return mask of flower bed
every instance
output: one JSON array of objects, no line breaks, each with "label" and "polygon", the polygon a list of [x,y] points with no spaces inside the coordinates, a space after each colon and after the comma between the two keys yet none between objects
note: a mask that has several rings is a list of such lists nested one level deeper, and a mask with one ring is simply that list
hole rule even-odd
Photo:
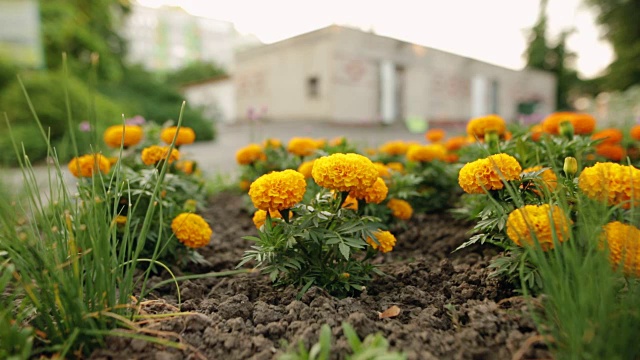
[{"label": "flower bed", "polygon": [[[274,288],[267,277],[256,273],[232,277],[185,281],[181,286],[182,304],[178,308],[175,287],[167,285],[149,297],[161,299],[168,304],[152,309],[161,313],[188,311],[197,314],[149,324],[152,329],[178,333],[192,348],[180,351],[136,340],[111,338],[104,349],[93,352],[94,359],[117,358],[122,354],[150,358],[177,359],[200,354],[209,359],[271,359],[287,350],[287,344],[297,344],[299,340],[308,345],[317,340],[321,325],[329,324],[336,335],[334,357],[342,357],[349,352],[339,325],[344,321],[350,323],[361,337],[381,331],[393,348],[404,351],[410,359],[471,358],[510,358],[517,353],[529,358],[542,358],[549,355],[540,344],[530,342],[536,334],[535,325],[526,312],[526,302],[522,297],[513,297],[511,287],[489,276],[488,262],[497,255],[497,249],[470,248],[451,254],[454,249],[466,240],[471,224],[457,220],[446,214],[420,214],[408,223],[406,229],[394,229],[398,242],[391,255],[379,256],[374,260],[389,277],[381,277],[372,282],[361,295],[341,299],[332,296],[322,289],[313,287],[299,300],[295,300],[298,290],[292,287]],[[250,242],[239,238],[237,234],[255,234],[256,230],[238,195],[224,193],[213,198],[203,216],[210,220],[215,235],[211,245],[200,252],[211,265],[199,267],[198,272],[217,271],[233,268]],[[380,319],[378,313],[394,305],[402,310],[397,317]]]}]

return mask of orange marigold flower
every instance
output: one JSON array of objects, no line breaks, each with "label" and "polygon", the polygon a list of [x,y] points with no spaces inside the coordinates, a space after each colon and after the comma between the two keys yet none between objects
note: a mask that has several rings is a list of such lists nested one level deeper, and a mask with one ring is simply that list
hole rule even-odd
[{"label": "orange marigold flower", "polygon": [[534,125],[530,130],[531,137],[533,141],[539,141],[539,140],[543,133],[543,130],[542,125]]},{"label": "orange marigold flower", "polygon": [[238,185],[239,187],[242,191],[248,191],[250,187],[251,183],[250,181],[246,180],[241,180]]},{"label": "orange marigold flower", "polygon": [[[552,192],[556,189],[557,185],[557,176],[550,168],[546,170],[539,174],[539,178],[542,182],[534,186],[538,186],[543,185],[548,191]],[[531,173],[539,171],[544,167],[539,165],[537,166],[531,167],[523,170],[522,173]],[[534,192],[539,193],[535,189]]]},{"label": "orange marigold flower", "polygon": [[261,176],[251,184],[249,191],[249,195],[255,207],[262,210],[278,210],[289,209],[301,201],[306,190],[306,183],[304,175],[294,170],[288,169],[283,171],[277,171]]},{"label": "orange marigold flower", "polygon": [[564,121],[568,121],[570,122],[573,117],[574,113],[572,112],[556,112],[549,115],[543,120],[541,124],[542,128],[545,133],[557,135],[559,132],[560,123]]},{"label": "orange marigold flower", "polygon": [[393,216],[401,220],[409,220],[413,214],[413,209],[411,205],[407,201],[400,199],[394,199],[396,198],[388,200],[387,206],[391,211]]},{"label": "orange marigold flower", "polygon": [[305,178],[311,178],[312,170],[314,165],[315,159],[314,160],[306,161],[300,164],[297,170],[299,172],[304,175]]},{"label": "orange marigold flower", "polygon": [[444,161],[448,163],[454,163],[458,162],[460,156],[454,153],[448,153],[450,154],[446,154]]},{"label": "orange marigold flower", "polygon": [[169,147],[165,147],[153,145],[142,150],[141,156],[142,160],[145,165],[149,165],[156,164],[162,160],[168,159],[169,163],[172,163],[180,158],[180,154],[177,149],[173,149],[169,155]]},{"label": "orange marigold flower", "polygon": [[604,129],[593,134],[591,138],[594,140],[598,140],[603,139],[598,145],[607,144],[613,145],[618,144],[622,141],[623,137],[623,132],[618,129],[612,128]]},{"label": "orange marigold flower", "polygon": [[383,144],[379,147],[379,152],[389,155],[404,155],[407,151],[409,146],[410,145],[403,141],[400,140],[396,141],[390,141]]},{"label": "orange marigold flower", "polygon": [[622,266],[623,272],[627,275],[634,275],[640,278],[640,230],[634,226],[615,221],[607,224],[603,227],[602,241],[606,240],[609,251],[609,261],[617,268]]},{"label": "orange marigold flower", "polygon": [[513,242],[520,246],[529,245],[533,245],[536,240],[544,251],[554,248],[554,233],[559,243],[568,239],[570,235],[569,233],[572,222],[566,215],[561,208],[556,205],[542,204],[544,205],[527,205],[511,212],[508,217],[507,222],[507,235]]},{"label": "orange marigold flower", "polygon": [[109,161],[105,156],[98,154],[90,154],[77,157],[75,157],[69,162],[68,167],[70,171],[74,176],[78,178],[83,177],[91,177],[97,170],[105,174],[109,172],[111,165]]},{"label": "orange marigold flower", "polygon": [[294,137],[288,142],[287,150],[291,153],[295,155],[302,156],[308,156],[313,154],[319,147],[318,142],[314,139],[306,137]]},{"label": "orange marigold flower", "polygon": [[557,112],[549,115],[542,122],[542,127],[544,132],[556,135],[560,133],[560,123],[564,121],[570,121],[574,129],[574,134],[583,135],[591,134],[595,130],[596,122],[594,117],[586,113],[564,112]]},{"label": "orange marigold flower", "polygon": [[379,162],[375,162],[373,163],[378,171],[378,175],[379,177],[388,178],[390,175],[390,171],[388,166],[383,163]]},{"label": "orange marigold flower", "polygon": [[571,121],[574,128],[574,133],[578,135],[586,135],[591,134],[595,130],[596,124],[596,119],[592,115],[584,113],[575,113]]},{"label": "orange marigold flower", "polygon": [[376,149],[371,148],[367,148],[364,150],[366,155],[372,156],[376,155],[377,151]]},{"label": "orange marigold flower", "polygon": [[366,190],[362,191],[362,189],[355,189],[351,191],[350,195],[357,199],[364,199],[368,203],[373,203],[378,204],[385,200],[387,196],[388,192],[388,188],[386,184],[382,178],[378,177],[374,184]]},{"label": "orange marigold flower", "polygon": [[[267,211],[260,209],[254,213],[253,219],[252,217],[253,222],[257,229],[259,229],[265,224],[267,216]],[[282,218],[282,216],[280,212],[276,210],[271,210],[269,211],[271,218]]]},{"label": "orange marigold flower", "polygon": [[475,138],[483,139],[487,132],[495,132],[501,136],[506,132],[506,124],[503,118],[497,115],[494,114],[476,118],[470,120],[467,125],[467,134]]},{"label": "orange marigold flower", "polygon": [[635,207],[640,206],[640,171],[634,167],[607,162],[608,163],[596,163],[594,166],[585,168],[581,173],[578,179],[578,185],[582,192],[590,198],[599,201],[606,201],[608,205],[621,205],[626,209],[630,208],[632,200]]},{"label": "orange marigold flower", "polygon": [[456,136],[447,140],[444,145],[447,150],[447,151],[451,152],[456,151],[460,149],[468,144],[467,137],[463,136]]},{"label": "orange marigold flower", "polygon": [[634,125],[630,130],[630,134],[631,138],[635,140],[640,141],[640,125]]},{"label": "orange marigold flower", "polygon": [[103,135],[104,141],[107,146],[114,148],[120,148],[121,144],[125,148],[133,146],[137,144],[141,141],[143,134],[143,130],[140,126],[130,125],[115,125],[107,128]]},{"label": "orange marigold flower", "polygon": [[315,140],[317,149],[319,149],[325,147],[327,144],[327,139],[323,138],[320,138]]},{"label": "orange marigold flower", "polygon": [[396,245],[396,240],[395,236],[388,231],[384,231],[378,230],[373,234],[378,243],[371,238],[372,237],[367,237],[366,242],[375,250],[379,248],[379,252],[386,253],[392,251],[394,246]]},{"label": "orange marigold flower", "polygon": [[260,145],[256,144],[250,144],[240,149],[236,153],[236,160],[238,164],[243,165],[248,165],[253,163],[257,161],[266,159],[263,149]]},{"label": "orange marigold flower", "polygon": [[498,190],[504,187],[503,181],[509,181],[518,179],[522,169],[520,165],[515,158],[507,154],[496,154],[484,159],[480,159],[466,164],[460,171],[458,180],[459,184],[465,192],[472,194],[481,194],[489,190]]},{"label": "orange marigold flower", "polygon": [[183,160],[185,161],[180,161],[175,164],[176,168],[184,173],[188,175],[192,174],[196,168],[196,165],[194,161],[188,160]]},{"label": "orange marigold flower", "polygon": [[356,190],[362,191],[366,190],[374,184],[378,177],[378,172],[371,160],[364,156],[352,153],[346,154],[339,153],[322,157],[315,161],[312,171],[312,176],[317,184],[323,187],[344,192]]},{"label": "orange marigold flower", "polygon": [[346,144],[347,140],[346,137],[342,136],[339,136],[334,138],[329,142],[330,146],[339,146],[345,144]]},{"label": "orange marigold flower", "polygon": [[350,195],[348,195],[341,207],[344,208],[353,209],[351,210],[357,211],[358,209],[358,203],[357,199]]},{"label": "orange marigold flower", "polygon": [[207,245],[211,239],[212,231],[208,223],[199,215],[191,213],[182,213],[175,217],[172,222],[171,225],[172,230],[178,240],[186,246],[192,248],[199,248]]},{"label": "orange marigold flower", "polygon": [[430,162],[434,160],[444,160],[446,157],[446,148],[439,144],[433,144],[429,145],[413,145],[409,147],[406,154],[407,160],[417,162]]},{"label": "orange marigold flower", "polygon": [[188,127],[182,127],[178,130],[177,126],[172,126],[167,128],[163,129],[160,135],[161,140],[167,144],[171,144],[177,132],[178,134],[176,139],[175,146],[178,146],[191,144],[195,141],[196,137],[194,130]]},{"label": "orange marigold flower", "polygon": [[601,144],[596,146],[596,154],[597,154],[609,160],[619,162],[625,157],[625,150],[621,145],[617,144]]},{"label": "orange marigold flower", "polygon": [[389,169],[398,172],[403,172],[404,170],[404,166],[402,163],[398,162],[390,162],[385,165],[389,168]]},{"label": "orange marigold flower", "polygon": [[437,143],[444,139],[446,135],[446,132],[442,129],[430,129],[432,130],[428,130],[425,134],[425,139],[433,143]]},{"label": "orange marigold flower", "polygon": [[282,141],[276,138],[268,138],[264,140],[263,143],[264,148],[280,148],[282,145]]}]

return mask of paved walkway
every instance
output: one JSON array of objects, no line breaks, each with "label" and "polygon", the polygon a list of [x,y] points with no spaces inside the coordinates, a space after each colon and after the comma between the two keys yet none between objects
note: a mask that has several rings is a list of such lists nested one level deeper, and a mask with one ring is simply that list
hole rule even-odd
[{"label": "paved walkway", "polygon": [[[196,160],[207,177],[217,173],[233,177],[237,174],[238,168],[235,159],[235,154],[238,149],[252,142],[261,142],[267,138],[277,138],[285,143],[293,137],[302,136],[331,139],[340,136],[344,136],[348,138],[361,148],[368,147],[376,147],[382,143],[391,140],[408,140],[424,142],[424,133],[415,134],[408,131],[404,124],[400,123],[385,126],[379,125],[345,125],[325,123],[272,122],[268,123],[249,124],[219,125],[217,139],[212,142],[199,142],[182,148],[185,157]],[[19,169],[4,170],[2,178],[14,189],[18,189],[23,182],[22,174]],[[48,171],[46,165],[39,165],[34,168],[34,172],[42,191],[46,192],[47,184],[49,180]],[[64,165],[63,170],[64,179],[71,187],[75,186],[76,181]]]}]

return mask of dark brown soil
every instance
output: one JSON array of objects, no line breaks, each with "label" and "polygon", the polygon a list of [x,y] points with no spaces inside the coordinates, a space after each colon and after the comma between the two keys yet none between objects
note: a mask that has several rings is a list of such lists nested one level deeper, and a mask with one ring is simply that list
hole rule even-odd
[{"label": "dark brown soil", "polygon": [[[180,359],[184,358],[233,359],[276,359],[288,346],[302,341],[307,345],[316,341],[322,324],[330,325],[334,335],[333,358],[339,359],[348,354],[348,347],[342,334],[341,323],[345,321],[351,324],[361,337],[381,331],[394,349],[404,351],[410,359],[492,359],[549,358],[544,346],[535,341],[537,334],[534,323],[526,313],[525,302],[513,294],[510,288],[489,277],[488,263],[495,254],[495,250],[476,248],[450,253],[465,240],[469,224],[457,221],[447,214],[416,215],[407,227],[395,229],[398,242],[394,251],[377,259],[388,277],[379,277],[358,297],[338,299],[317,288],[311,288],[300,301],[296,300],[297,290],[292,288],[273,288],[266,277],[257,273],[224,278],[212,278],[185,282],[181,284],[182,303],[178,310],[196,314],[151,323],[145,328],[175,333],[183,343],[189,344],[189,350],[183,351],[165,348],[139,340],[110,338],[106,348],[94,352],[92,359]],[[213,243],[202,253],[212,265],[190,270],[202,272],[233,269],[250,243],[240,236],[256,233],[249,214],[243,210],[240,198],[232,194],[220,194],[213,199],[205,214],[214,229]],[[146,310],[150,312],[169,313],[178,309],[175,290],[168,286],[154,295],[164,300]],[[401,308],[400,316],[380,320],[378,314],[393,305]]]}]

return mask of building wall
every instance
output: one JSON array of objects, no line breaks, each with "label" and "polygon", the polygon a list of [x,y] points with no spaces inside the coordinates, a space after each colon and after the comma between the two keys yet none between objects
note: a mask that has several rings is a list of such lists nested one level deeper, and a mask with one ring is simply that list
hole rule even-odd
[{"label": "building wall", "polygon": [[[239,54],[236,74],[239,115],[248,107],[264,105],[269,106],[269,117],[280,120],[298,119],[331,121],[345,123],[375,123],[417,117],[437,123],[461,123],[473,116],[496,112],[510,121],[517,118],[518,103],[535,99],[541,103],[537,112],[548,113],[555,108],[555,80],[552,75],[538,71],[515,71],[457,55],[345,27],[333,26]],[[319,76],[320,98],[313,100],[308,99],[304,81],[310,76]],[[388,88],[395,88],[396,94],[389,110]],[[389,76],[389,62],[395,65],[394,75]],[[394,114],[390,120],[386,114]],[[386,68],[384,75],[380,68]]]},{"label": "building wall", "polygon": [[[263,117],[268,119],[292,121],[299,120],[311,121],[318,120],[326,120],[330,118],[331,102],[329,79],[331,75],[329,57],[332,51],[330,38],[320,36],[304,37],[291,39],[286,42],[249,50],[237,55],[236,69],[234,75],[237,102],[236,111],[239,120],[247,120],[247,109],[252,108],[268,108]],[[315,78],[316,96],[310,94],[310,82]]]},{"label": "building wall", "polygon": [[236,101],[235,97],[236,93],[233,81],[227,77],[227,79],[204,82],[183,87],[182,91],[188,104],[197,106],[203,108],[205,117],[213,121],[217,121],[225,123],[232,123],[236,118]]}]

